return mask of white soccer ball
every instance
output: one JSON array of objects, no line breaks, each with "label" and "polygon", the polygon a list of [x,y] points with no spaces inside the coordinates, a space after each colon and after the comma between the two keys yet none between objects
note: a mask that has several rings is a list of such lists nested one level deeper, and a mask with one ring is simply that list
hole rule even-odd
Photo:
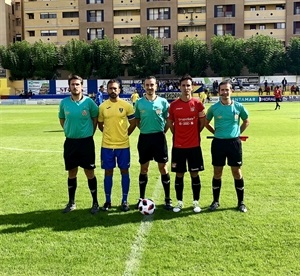
[{"label": "white soccer ball", "polygon": [[141,199],[138,206],[138,210],[139,210],[141,214],[146,215],[150,215],[154,213],[155,209],[155,204],[153,200],[149,199]]}]

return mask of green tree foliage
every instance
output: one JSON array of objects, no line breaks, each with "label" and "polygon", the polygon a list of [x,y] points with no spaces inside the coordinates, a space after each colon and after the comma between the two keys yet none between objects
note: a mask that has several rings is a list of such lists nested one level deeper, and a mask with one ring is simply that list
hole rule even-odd
[{"label": "green tree foliage", "polygon": [[129,70],[130,74],[135,75],[139,77],[147,77],[145,76],[156,74],[164,63],[166,59],[166,56],[163,50],[162,45],[160,40],[153,37],[149,35],[138,35],[133,38],[132,41],[131,54],[128,61],[129,65]]},{"label": "green tree foliage", "polygon": [[272,37],[263,35],[256,35],[246,40],[245,55],[245,64],[249,70],[250,73],[256,73],[261,76],[264,75],[272,75],[277,72],[282,72],[283,67],[284,47],[281,41]]},{"label": "green tree foliage", "polygon": [[285,57],[286,63],[286,70],[292,74],[300,75],[300,38],[298,37],[294,37],[290,39],[286,52],[286,59]]},{"label": "green tree foliage", "polygon": [[116,40],[111,40],[106,37],[102,40],[95,39],[91,42],[92,56],[93,75],[98,78],[115,78],[122,73],[122,55],[120,47],[120,43]]},{"label": "green tree foliage", "polygon": [[69,71],[70,73],[79,75],[83,78],[89,78],[92,74],[92,50],[90,45],[84,41],[79,40],[73,39],[69,41],[63,46],[61,46],[61,56],[62,62],[64,69]]},{"label": "green tree foliage", "polygon": [[57,70],[59,65],[59,52],[57,47],[52,43],[46,43],[41,41],[37,41],[39,42],[36,42],[32,45],[31,54],[32,63],[34,67],[34,71],[33,73],[36,78],[43,79],[47,79],[47,80],[51,79],[57,74]]},{"label": "green tree foliage", "polygon": [[173,54],[174,64],[173,69],[176,75],[179,76],[183,75],[187,73],[191,75],[192,77],[197,76],[203,76],[206,69],[208,65],[208,50],[207,45],[203,42],[195,38],[184,38],[186,39],[176,41],[173,47]]},{"label": "green tree foliage", "polygon": [[210,66],[215,73],[221,76],[236,76],[240,75],[240,73],[244,65],[244,59],[243,61],[244,51],[244,39],[238,39],[230,35],[226,35],[224,36],[214,36],[211,41],[211,45],[210,56],[209,60]]},{"label": "green tree foliage", "polygon": [[10,78],[11,80],[15,80],[28,79],[33,77],[34,67],[32,63],[31,54],[32,45],[26,41],[20,41],[22,42],[17,42],[10,45],[6,48],[2,48],[0,52],[0,58],[2,66],[5,69],[10,70],[11,77]]}]

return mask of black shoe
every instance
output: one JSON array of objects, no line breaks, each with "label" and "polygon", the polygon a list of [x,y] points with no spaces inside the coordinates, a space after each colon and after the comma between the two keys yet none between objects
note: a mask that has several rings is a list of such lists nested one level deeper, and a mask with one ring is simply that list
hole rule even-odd
[{"label": "black shoe", "polygon": [[169,211],[173,209],[172,202],[173,201],[169,198],[167,198],[166,197],[165,202],[164,208]]},{"label": "black shoe", "polygon": [[142,198],[140,198],[137,203],[135,207],[135,209],[139,210],[137,209],[139,209],[139,203],[141,202]]},{"label": "black shoe", "polygon": [[68,213],[76,209],[76,204],[74,203],[68,203],[65,208],[64,207],[63,213]]},{"label": "black shoe", "polygon": [[105,202],[102,208],[100,208],[104,211],[108,211],[111,207],[111,202]]},{"label": "black shoe", "polygon": [[128,203],[125,201],[124,201],[121,206],[121,210],[124,212],[126,212],[130,210]]},{"label": "black shoe", "polygon": [[97,201],[96,203],[94,203],[90,211],[92,213],[90,214],[95,214],[99,212],[99,205]]},{"label": "black shoe", "polygon": [[214,211],[220,206],[219,202],[215,201],[213,201],[209,208],[210,211]]},{"label": "black shoe", "polygon": [[244,213],[247,212],[247,209],[243,201],[239,203],[238,207],[237,207],[239,211]]}]

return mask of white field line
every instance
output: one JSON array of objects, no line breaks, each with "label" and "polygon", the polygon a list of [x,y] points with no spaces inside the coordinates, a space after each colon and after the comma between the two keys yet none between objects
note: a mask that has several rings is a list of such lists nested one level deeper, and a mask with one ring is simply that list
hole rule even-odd
[{"label": "white field line", "polygon": [[0,149],[14,151],[30,152],[34,152],[49,153],[62,153],[62,151],[46,150],[42,150],[28,149],[24,149],[9,147],[0,147]]},{"label": "white field line", "polygon": [[[148,216],[144,216],[143,220],[142,220],[135,239],[131,246],[131,251],[128,258],[126,262],[125,270],[123,274],[123,276],[139,275],[138,274],[141,260],[147,239],[148,236],[153,224],[153,219],[155,215],[155,213],[152,215]],[[162,184],[160,178],[159,179],[156,183],[155,189],[153,192],[151,199],[155,200],[159,198],[160,193]]]}]

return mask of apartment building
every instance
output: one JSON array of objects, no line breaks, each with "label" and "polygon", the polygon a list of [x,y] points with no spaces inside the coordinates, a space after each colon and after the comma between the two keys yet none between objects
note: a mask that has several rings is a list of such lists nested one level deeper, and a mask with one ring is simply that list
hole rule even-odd
[{"label": "apartment building", "polygon": [[[105,35],[110,38],[115,38],[124,46],[130,46],[133,37],[139,34],[148,34],[160,39],[165,51],[168,51],[171,60],[172,46],[176,40],[188,37],[194,37],[209,44],[213,36],[229,34],[241,38],[248,38],[259,34],[268,35],[281,40],[286,44],[292,36],[300,36],[300,0],[216,0],[212,1],[208,0],[15,0],[15,12],[21,10],[23,16],[16,18],[16,27],[21,23],[21,37],[30,42],[41,40],[47,42],[52,42],[58,45],[62,45],[73,38],[90,41],[97,38],[102,39]],[[18,33],[16,32],[16,41]]]}]

